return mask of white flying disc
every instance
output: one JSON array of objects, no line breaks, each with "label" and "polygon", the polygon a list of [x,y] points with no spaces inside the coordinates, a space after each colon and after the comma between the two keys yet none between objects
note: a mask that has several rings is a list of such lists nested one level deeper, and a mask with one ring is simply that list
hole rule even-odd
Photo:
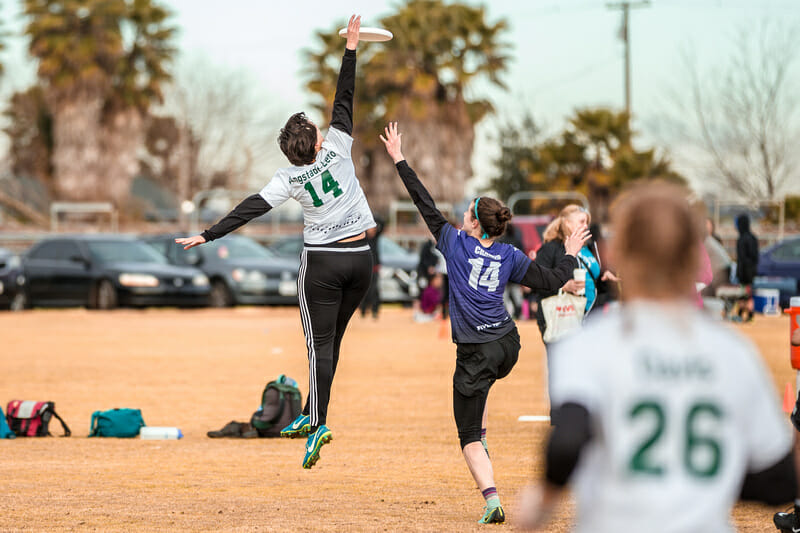
[{"label": "white flying disc", "polygon": [[[371,42],[381,42],[390,40],[393,38],[393,34],[389,31],[381,28],[373,27],[361,27],[359,33],[359,40]],[[339,30],[339,36],[343,37],[347,37],[347,28]]]}]

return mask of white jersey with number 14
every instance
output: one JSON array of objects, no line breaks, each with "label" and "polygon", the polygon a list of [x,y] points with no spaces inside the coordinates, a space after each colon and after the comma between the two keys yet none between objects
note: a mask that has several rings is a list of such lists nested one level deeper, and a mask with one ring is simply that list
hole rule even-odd
[{"label": "white jersey with number 14", "polygon": [[303,166],[294,166],[279,169],[268,184],[260,191],[261,195],[274,209],[292,197],[302,205],[304,219],[304,241],[309,244],[326,244],[359,234],[375,224],[370,208],[355,172],[351,156],[353,137],[331,126],[313,164]]}]

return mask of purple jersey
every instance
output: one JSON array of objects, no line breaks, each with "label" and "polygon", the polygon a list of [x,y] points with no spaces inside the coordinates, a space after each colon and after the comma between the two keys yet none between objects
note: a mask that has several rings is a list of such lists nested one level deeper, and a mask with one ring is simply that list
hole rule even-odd
[{"label": "purple jersey", "polygon": [[513,329],[514,323],[503,304],[503,296],[506,284],[510,281],[520,283],[532,262],[523,252],[509,244],[494,242],[489,248],[484,248],[477,239],[447,223],[442,230],[437,246],[446,259],[450,295],[449,295],[452,335],[454,343],[486,343],[501,337]]}]

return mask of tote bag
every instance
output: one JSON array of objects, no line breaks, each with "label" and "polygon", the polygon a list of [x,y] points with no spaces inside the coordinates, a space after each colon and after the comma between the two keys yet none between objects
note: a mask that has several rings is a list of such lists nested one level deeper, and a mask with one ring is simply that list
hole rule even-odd
[{"label": "tote bag", "polygon": [[587,299],[583,296],[579,296],[559,290],[558,294],[544,299],[540,302],[545,320],[546,328],[543,337],[544,342],[551,343],[580,328],[584,315]]}]

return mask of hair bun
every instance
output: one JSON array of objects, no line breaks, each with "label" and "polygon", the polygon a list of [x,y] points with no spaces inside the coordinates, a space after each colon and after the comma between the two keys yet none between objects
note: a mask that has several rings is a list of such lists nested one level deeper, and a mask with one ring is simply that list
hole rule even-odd
[{"label": "hair bun", "polygon": [[497,213],[497,219],[501,224],[511,220],[513,216],[510,209],[504,206]]}]

